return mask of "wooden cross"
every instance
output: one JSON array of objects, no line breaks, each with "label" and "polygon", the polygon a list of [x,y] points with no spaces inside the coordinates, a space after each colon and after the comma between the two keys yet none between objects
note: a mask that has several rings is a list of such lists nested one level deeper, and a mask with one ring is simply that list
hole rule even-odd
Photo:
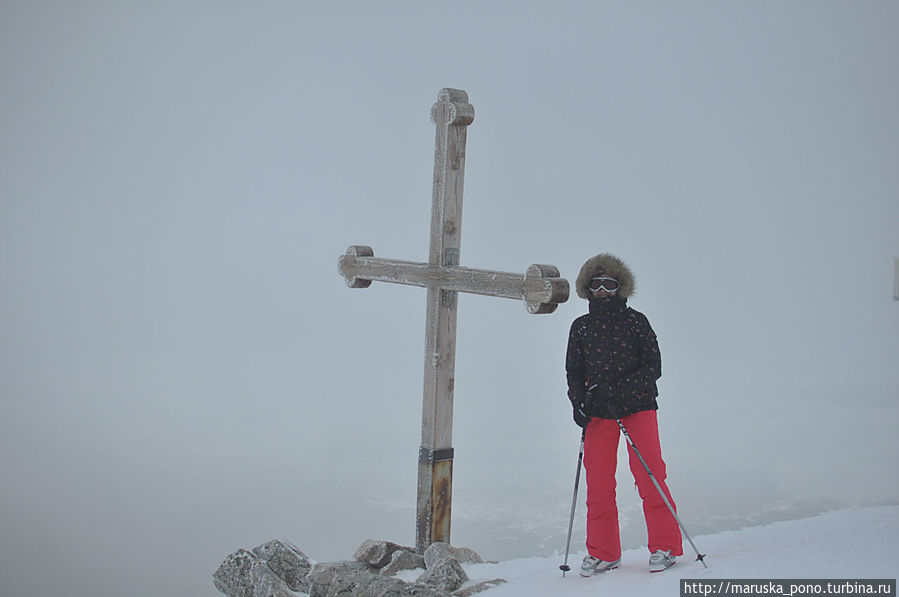
[{"label": "wooden cross", "polygon": [[338,270],[351,288],[366,288],[374,281],[427,287],[427,313],[421,447],[419,453],[416,529],[416,549],[421,554],[432,542],[450,542],[453,449],[452,444],[452,421],[457,309],[457,293],[462,292],[524,300],[529,313],[550,313],[569,297],[569,284],[552,265],[531,265],[525,275],[467,268],[459,266],[463,183],[467,126],[473,122],[474,110],[465,91],[444,88],[431,110],[431,118],[436,127],[435,158],[429,260],[423,263],[377,258],[369,246],[351,246],[338,260]]}]

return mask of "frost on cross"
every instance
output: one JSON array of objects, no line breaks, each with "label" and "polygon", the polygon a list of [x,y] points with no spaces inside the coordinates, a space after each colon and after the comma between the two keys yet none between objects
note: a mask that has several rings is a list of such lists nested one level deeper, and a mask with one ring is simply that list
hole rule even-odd
[{"label": "frost on cross", "polygon": [[429,260],[422,263],[375,257],[373,248],[354,244],[338,259],[338,270],[351,288],[366,288],[374,281],[423,287],[427,288],[427,314],[421,448],[419,452],[419,464],[416,533],[416,550],[422,554],[433,542],[450,542],[450,528],[453,449],[452,444],[452,413],[454,378],[457,294],[461,292],[522,300],[528,312],[534,314],[549,314],[569,298],[569,284],[552,265],[531,265],[524,274],[473,269],[460,266],[462,198],[467,127],[474,121],[474,110],[465,91],[444,88],[431,110],[431,119],[437,127],[431,221]]}]

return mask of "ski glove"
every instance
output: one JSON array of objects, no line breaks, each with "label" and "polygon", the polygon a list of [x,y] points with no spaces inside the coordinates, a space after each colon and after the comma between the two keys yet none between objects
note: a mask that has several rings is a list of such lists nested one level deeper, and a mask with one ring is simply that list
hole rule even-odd
[{"label": "ski glove", "polygon": [[586,414],[586,409],[585,404],[582,402],[580,403],[573,404],[573,417],[576,424],[581,428],[585,428],[592,418]]}]

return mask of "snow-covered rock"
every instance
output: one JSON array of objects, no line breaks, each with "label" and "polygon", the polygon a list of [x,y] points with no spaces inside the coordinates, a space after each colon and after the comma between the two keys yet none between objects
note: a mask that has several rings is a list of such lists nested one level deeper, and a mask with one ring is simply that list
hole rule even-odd
[{"label": "snow-covered rock", "polygon": [[[461,563],[483,562],[476,552],[466,548],[455,548],[447,544],[435,544],[422,556],[415,553],[413,549],[385,541],[367,540],[356,550],[352,561],[317,563],[313,564],[299,548],[286,541],[271,541],[249,551],[241,549],[228,556],[213,576],[215,587],[230,597],[288,597],[307,594],[311,597],[400,597],[408,595],[423,597],[467,597],[502,583],[501,579],[470,583],[459,592],[453,593],[469,581]],[[396,575],[400,572],[425,568],[423,572],[412,583]]]},{"label": "snow-covered rock", "polygon": [[414,548],[400,546],[400,545],[387,541],[379,541],[370,539],[363,542],[354,554],[354,559],[365,562],[375,568],[381,569],[390,563],[393,554],[399,551],[414,552]]},{"label": "snow-covered rock", "polygon": [[447,543],[443,542],[435,542],[428,547],[424,553],[425,566],[429,569],[441,560],[452,559],[459,561],[461,563],[483,563],[482,559],[477,553],[470,549],[462,547],[454,547]]},{"label": "snow-covered rock", "polygon": [[448,592],[454,591],[461,587],[463,583],[467,581],[468,577],[459,561],[453,558],[445,558],[440,560],[432,561],[432,563],[422,575],[415,582],[435,586]]},{"label": "snow-covered rock", "polygon": [[387,576],[395,576],[398,572],[406,570],[413,570],[421,568],[425,568],[425,561],[423,557],[412,551],[403,549],[397,551],[392,554],[389,563],[380,570],[380,574]]},{"label": "snow-covered rock", "polygon": [[296,594],[287,587],[285,582],[280,578],[262,561],[252,552],[241,549],[228,556],[213,576],[214,585],[223,593],[231,597],[290,597]]},{"label": "snow-covered rock", "polygon": [[262,561],[264,561],[273,573],[286,583],[288,588],[294,591],[308,590],[308,583],[306,579],[312,567],[312,563],[302,551],[291,543],[281,540],[274,540],[253,549],[253,553]]}]

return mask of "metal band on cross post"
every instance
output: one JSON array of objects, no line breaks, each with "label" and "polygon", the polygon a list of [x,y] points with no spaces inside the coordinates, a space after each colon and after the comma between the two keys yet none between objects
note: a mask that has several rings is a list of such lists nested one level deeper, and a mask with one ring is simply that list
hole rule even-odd
[{"label": "metal band on cross post", "polygon": [[424,263],[378,258],[369,246],[352,246],[338,259],[338,270],[351,288],[366,288],[374,281],[425,287],[427,291],[427,308],[421,445],[419,450],[416,528],[416,549],[421,554],[434,542],[450,542],[453,461],[452,430],[457,305],[458,293],[463,292],[523,300],[529,314],[551,313],[569,297],[569,285],[554,266],[537,264],[529,267],[525,275],[460,267],[461,220],[467,128],[474,120],[474,110],[465,91],[445,88],[441,90],[431,110],[431,118],[436,126],[435,157],[429,259]]}]

